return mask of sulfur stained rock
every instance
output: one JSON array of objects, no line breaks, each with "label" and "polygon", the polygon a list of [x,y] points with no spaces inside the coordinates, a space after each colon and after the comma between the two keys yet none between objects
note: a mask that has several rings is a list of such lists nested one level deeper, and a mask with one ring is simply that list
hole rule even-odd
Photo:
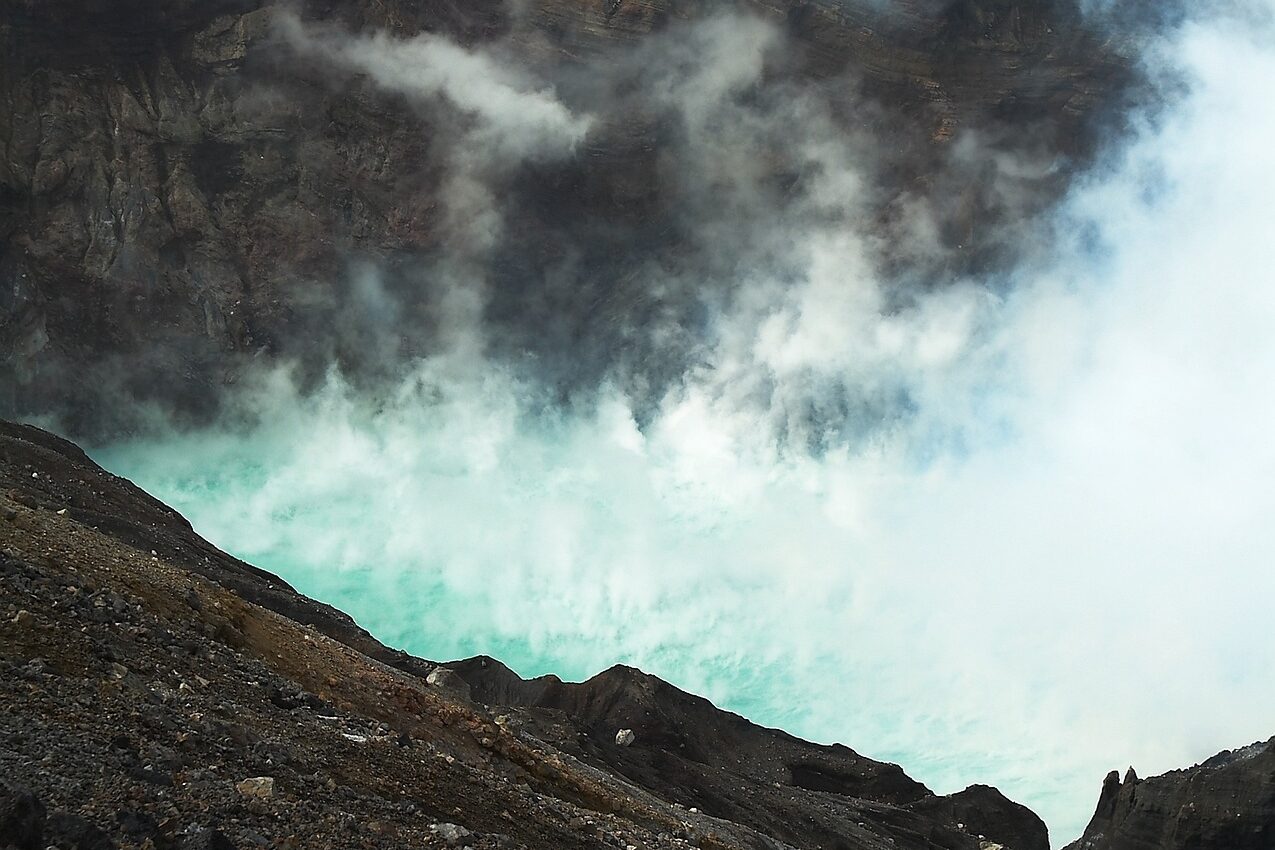
[{"label": "sulfur stained rock", "polygon": [[261,799],[269,799],[274,796],[275,784],[274,779],[270,777],[255,777],[242,780],[236,784],[236,788],[242,796]]}]

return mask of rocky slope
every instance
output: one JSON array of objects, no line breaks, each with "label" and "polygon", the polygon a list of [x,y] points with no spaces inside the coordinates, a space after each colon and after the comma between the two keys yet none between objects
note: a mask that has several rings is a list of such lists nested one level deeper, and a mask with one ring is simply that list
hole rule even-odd
[{"label": "rocky slope", "polygon": [[[149,400],[168,413],[206,415],[250,363],[299,360],[315,373],[337,364],[349,374],[373,378],[398,362],[433,351],[441,334],[438,281],[456,270],[443,193],[459,142],[448,136],[457,118],[295,49],[277,28],[284,8],[341,33],[435,34],[500,57],[555,90],[569,109],[595,117],[585,142],[563,161],[522,163],[483,178],[510,224],[497,246],[468,261],[464,273],[484,277],[497,352],[535,364],[558,386],[586,381],[621,358],[645,364],[643,381],[659,385],[659,358],[625,330],[664,317],[685,330],[697,323],[694,299],[653,283],[641,270],[729,282],[732,271],[688,230],[684,138],[671,114],[642,93],[663,83],[650,76],[682,54],[639,52],[661,35],[727,10],[763,20],[786,39],[765,70],[761,92],[775,101],[809,98],[843,137],[865,136],[872,155],[864,189],[882,233],[919,198],[934,200],[941,256],[889,258],[924,278],[938,262],[948,280],[965,270],[991,268],[1020,249],[1010,226],[1057,195],[1072,164],[1085,161],[1132,95],[1127,30],[1116,39],[1083,22],[1070,0],[911,0],[883,5],[870,0],[739,0],[602,0],[306,2],[276,5],[258,0],[204,2],[11,0],[0,12],[0,405],[0,411],[57,411],[71,431],[102,431],[143,418],[131,402]],[[778,137],[756,152],[757,188],[788,198],[804,184],[791,138]],[[967,131],[977,131],[987,158],[972,160],[957,143]],[[363,286],[367,268],[374,268],[389,300]],[[1021,158],[1031,165],[1012,174],[996,165]]]},{"label": "rocky slope", "polygon": [[[110,848],[393,847],[563,848],[853,848],[857,850],[1048,850],[1046,827],[1031,812],[984,785],[937,797],[894,765],[873,761],[843,746],[818,746],[756,725],[632,668],[616,667],[580,684],[547,677],[525,681],[495,659],[481,657],[439,665],[384,647],[342,613],[302,596],[276,577],[226,555],[199,538],[180,515],[92,463],[74,445],[34,428],[0,422],[0,848],[103,850]],[[1275,846],[1275,743],[1273,738],[1158,777],[1108,775],[1090,826],[1067,850],[1269,850]]]},{"label": "rocky slope", "polygon": [[[0,847],[28,848],[473,847],[496,848],[851,848],[867,850],[1048,850],[1048,834],[1038,817],[985,785],[938,797],[899,769],[840,746],[819,746],[752,723],[632,668],[615,667],[579,684],[548,676],[528,681],[487,656],[440,665],[384,647],[340,612],[295,593],[284,581],[220,552],[195,534],[182,517],[128,483],[100,469],[72,444],[31,427],[0,422]],[[1091,824],[1069,850],[1269,850],[1275,846],[1275,743],[1273,738],[1158,777],[1108,775]]]},{"label": "rocky slope", "polygon": [[1082,837],[1064,850],[1230,850],[1268,850],[1275,847],[1275,738],[1231,751],[1223,752],[1194,767],[1141,780],[1130,767],[1123,780],[1115,770],[1105,777],[1096,810]]},{"label": "rocky slope", "polygon": [[[548,679],[525,683],[493,659],[480,658],[443,667],[383,647],[341,613],[296,594],[285,582],[213,549],[174,512],[93,464],[74,446],[31,427],[1,424],[0,446],[0,848],[184,847],[675,847],[978,850],[991,842],[1020,850],[1047,848],[1043,824],[1029,812],[982,786],[938,798],[894,765],[879,763],[840,746],[818,746],[757,726],[641,672],[618,667],[578,686]],[[615,740],[622,728],[635,736],[626,746]]]}]

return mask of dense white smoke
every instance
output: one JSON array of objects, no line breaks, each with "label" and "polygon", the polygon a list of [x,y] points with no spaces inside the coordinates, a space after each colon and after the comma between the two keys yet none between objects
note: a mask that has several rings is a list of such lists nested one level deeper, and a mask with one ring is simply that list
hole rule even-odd
[{"label": "dense white smoke", "polygon": [[[713,20],[683,41],[703,62],[699,76],[670,73],[654,91],[686,115],[686,158],[700,241],[743,253],[731,288],[704,293],[707,317],[682,374],[650,415],[640,417],[620,375],[586,403],[544,406],[540,388],[485,353],[481,341],[412,364],[395,392],[368,398],[334,375],[319,394],[298,394],[284,370],[259,373],[236,400],[259,424],[101,449],[100,459],[183,509],[208,538],[350,611],[381,638],[432,658],[491,652],[526,673],[588,674],[618,661],[633,663],[769,724],[894,760],[940,792],[987,781],[1043,813],[1058,844],[1080,831],[1105,771],[1132,762],[1145,776],[1269,735],[1275,649],[1266,614],[1275,588],[1275,447],[1269,433],[1275,418],[1275,214],[1275,102],[1259,89],[1275,77],[1271,2],[1205,14],[1166,37],[1147,60],[1186,82],[1171,110],[1148,122],[1120,157],[1080,182],[1053,222],[1021,225],[1049,248],[1025,261],[1009,283],[951,279],[936,287],[904,286],[881,270],[880,229],[863,214],[870,154],[859,139],[839,139],[815,103],[794,97],[761,113],[740,106],[741,95],[763,72],[772,36],[755,21]],[[468,143],[511,161],[570,150],[589,132],[589,120],[494,60],[431,38],[412,42],[318,36],[298,27],[292,37],[413,96],[444,97],[475,121]],[[757,158],[776,142],[776,119],[805,130],[786,134],[808,179],[775,208]],[[912,251],[938,254],[930,212],[920,200],[901,220]],[[1010,192],[1040,166],[1017,160],[994,164]],[[485,334],[478,307],[454,319],[474,338]],[[652,273],[652,286],[693,290],[695,280]],[[481,187],[490,164],[455,161]],[[500,231],[464,216],[456,227]]]},{"label": "dense white smoke", "polygon": [[508,65],[489,54],[467,50],[444,37],[425,33],[407,40],[381,34],[358,36],[312,29],[292,15],[282,14],[275,21],[287,41],[303,55],[314,54],[369,75],[379,86],[417,98],[441,97],[474,121],[468,127],[466,143],[479,149],[486,160],[519,161],[534,157],[564,155],[580,142],[588,129],[590,119],[572,114],[550,89],[530,82],[524,71]]}]

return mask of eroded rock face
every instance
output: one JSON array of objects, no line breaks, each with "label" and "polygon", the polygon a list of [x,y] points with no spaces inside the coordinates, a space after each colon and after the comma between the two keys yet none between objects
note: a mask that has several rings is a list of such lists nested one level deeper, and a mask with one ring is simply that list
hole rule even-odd
[{"label": "eroded rock face", "polygon": [[1082,837],[1065,850],[1268,850],[1275,845],[1275,739],[1232,751],[1226,751],[1194,767],[1140,780],[1131,767],[1123,780],[1115,770],[1105,778],[1096,810]]},{"label": "eroded rock face", "polygon": [[[1015,220],[1055,195],[1065,179],[1047,169],[1016,192],[1028,209],[1007,210],[987,164],[954,154],[965,131],[976,131],[984,148],[1046,164],[1085,161],[1129,90],[1130,74],[1115,42],[1088,29],[1067,2],[987,0],[897,3],[887,18],[873,2],[629,0],[300,3],[306,25],[345,33],[438,34],[466,48],[490,50],[556,92],[568,109],[594,117],[587,137],[570,156],[550,162],[522,162],[483,177],[504,221],[498,244],[458,263],[444,195],[455,170],[457,113],[384,87],[325,58],[302,54],[279,33],[280,8],[254,0],[42,3],[26,0],[7,5],[0,27],[6,58],[0,75],[0,321],[0,410],[65,413],[69,430],[111,430],[118,398],[155,400],[163,410],[206,417],[250,363],[298,361],[311,377],[334,365],[369,380],[437,347],[440,334],[439,286],[450,274],[482,277],[496,355],[533,358],[551,384],[587,384],[625,352],[656,386],[671,368],[624,331],[662,317],[686,330],[696,326],[695,299],[654,285],[646,270],[692,274],[705,284],[732,276],[688,230],[698,210],[682,193],[677,161],[686,151],[675,116],[651,101],[651,57],[634,53],[690,24],[728,11],[758,19],[786,41],[767,59],[765,90],[812,97],[847,136],[862,135],[879,155],[867,173],[872,208],[886,230],[903,197],[938,196],[944,269],[990,268],[1017,250],[994,221]],[[758,181],[784,195],[800,177],[776,139]]]}]

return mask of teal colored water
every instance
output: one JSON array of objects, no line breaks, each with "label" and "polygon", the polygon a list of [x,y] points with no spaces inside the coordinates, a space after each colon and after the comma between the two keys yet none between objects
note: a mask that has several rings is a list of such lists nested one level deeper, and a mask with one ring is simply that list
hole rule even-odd
[{"label": "teal colored water", "polygon": [[[336,381],[314,398],[273,393],[252,428],[198,432],[98,448],[95,458],[177,508],[213,543],[286,579],[304,593],[340,607],[385,643],[434,660],[490,653],[527,676],[549,672],[581,680],[615,663],[630,663],[765,724],[893,761],[940,792],[988,781],[1048,812],[1067,829],[1078,829],[1089,800],[1098,765],[1069,756],[1059,730],[1044,738],[1049,691],[1020,663],[980,651],[981,646],[1007,645],[1042,608],[1035,583],[1015,580],[1009,565],[983,575],[968,570],[969,538],[951,535],[953,485],[939,485],[935,469],[843,457],[793,461],[753,453],[719,454],[708,449],[721,422],[671,417],[641,434],[620,402],[552,421],[522,412],[517,388],[492,375],[481,392],[468,383],[435,385],[428,405],[413,395],[370,405]],[[984,591],[992,584],[1003,617],[987,618],[969,582]],[[885,540],[883,528],[916,520],[920,538]],[[926,542],[928,535],[943,539],[945,564]],[[962,477],[957,489],[988,486]],[[1040,640],[1019,640],[1041,656]],[[930,494],[915,489],[929,475]]]}]

